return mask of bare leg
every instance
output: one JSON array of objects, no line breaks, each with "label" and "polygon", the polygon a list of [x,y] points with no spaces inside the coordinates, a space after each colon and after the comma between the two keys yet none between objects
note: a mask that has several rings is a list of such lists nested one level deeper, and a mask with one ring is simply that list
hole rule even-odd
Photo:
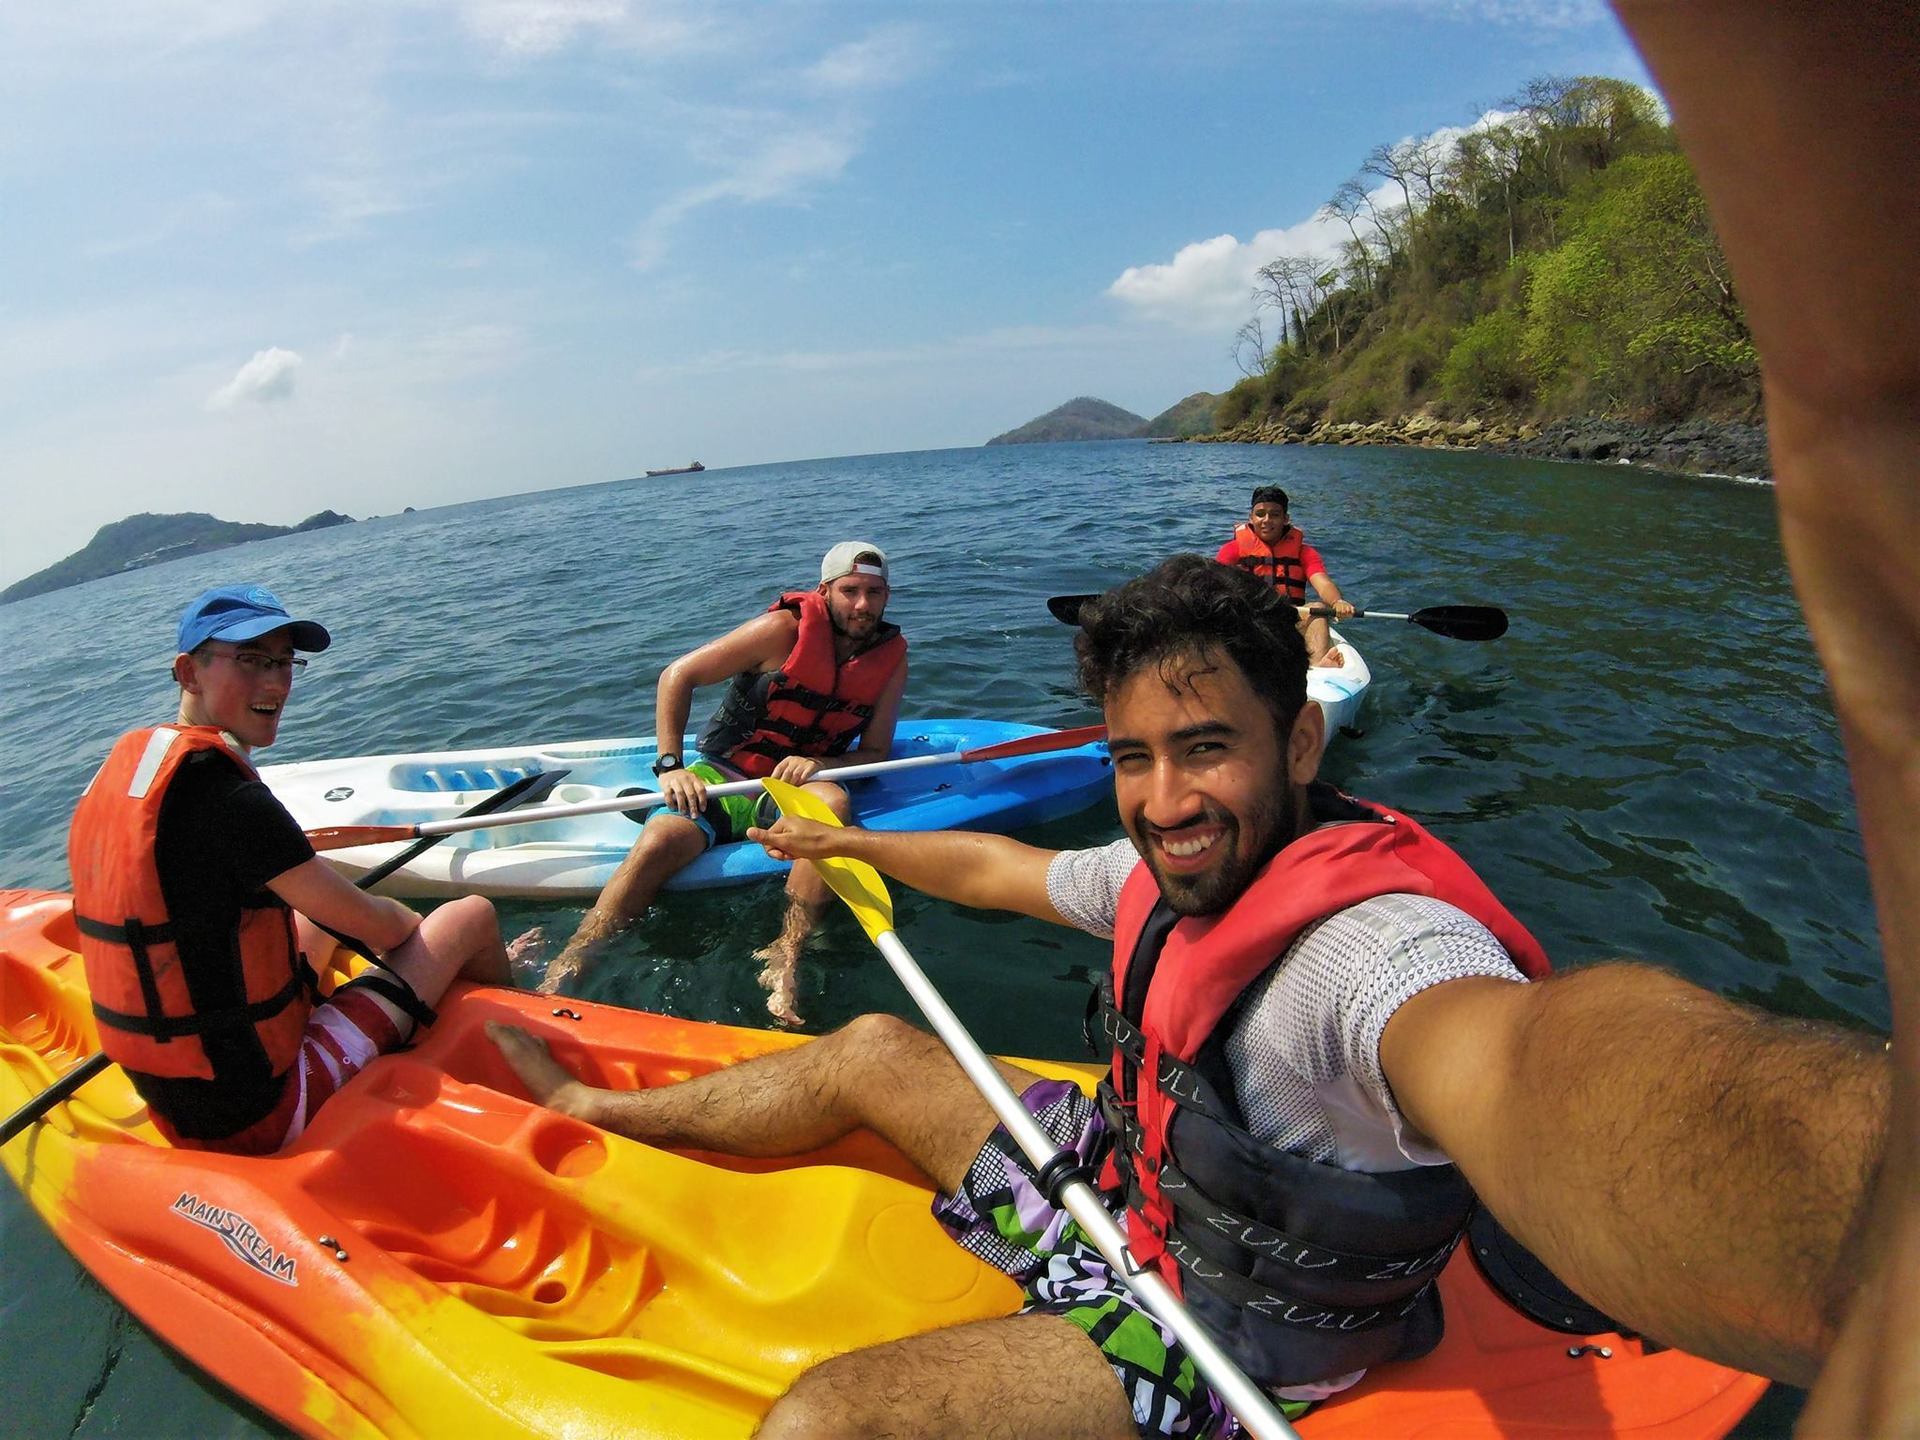
[{"label": "bare leg", "polygon": [[756,1433],[760,1440],[861,1436],[868,1440],[951,1437],[1035,1437],[1039,1440],[1120,1440],[1137,1434],[1128,1396],[1105,1358],[1081,1328],[1054,1314],[1033,1314],[970,1323],[835,1357],[804,1373],[771,1410]]},{"label": "bare leg", "polygon": [[[832,891],[811,861],[794,864],[786,888],[788,900],[780,935],[753,955],[764,962],[758,981],[769,991],[767,1009],[780,1023],[797,1025],[802,1022],[796,1007],[797,964],[806,942],[832,903]],[[844,788],[830,782],[815,782],[805,788],[825,801],[844,824],[851,814],[850,801]]]},{"label": "bare leg", "polygon": [[1326,618],[1316,616],[1303,621],[1299,627],[1307,647],[1310,666],[1336,666],[1341,663],[1339,657],[1333,652],[1329,622]]},{"label": "bare leg", "polygon": [[[456,977],[487,984],[505,984],[510,977],[493,904],[482,896],[469,896],[447,902],[424,917],[412,936],[385,957],[386,966],[405,980],[422,1002],[435,1005]],[[303,916],[295,916],[301,943],[310,955],[333,943]],[[384,996],[369,991],[376,1004],[391,1017],[403,1037],[413,1032],[414,1020]]]},{"label": "bare leg", "polygon": [[[489,1023],[488,1032],[536,1102],[622,1135],[651,1143],[758,1157],[786,1156],[817,1149],[861,1128],[872,1130],[898,1148],[938,1185],[950,1191],[958,1185],[996,1123],[991,1111],[938,1039],[890,1015],[865,1015],[821,1039],[668,1086],[629,1092],[606,1091],[577,1081],[551,1057],[543,1040],[515,1027]],[[1015,1091],[1023,1091],[1038,1077],[996,1061]]]},{"label": "bare leg", "polygon": [[665,882],[704,851],[705,835],[694,822],[676,814],[653,817],[642,829],[641,835],[565,947],[550,964],[537,989],[542,993],[554,993],[564,981],[579,973],[595,948],[622,930],[649,907]]}]

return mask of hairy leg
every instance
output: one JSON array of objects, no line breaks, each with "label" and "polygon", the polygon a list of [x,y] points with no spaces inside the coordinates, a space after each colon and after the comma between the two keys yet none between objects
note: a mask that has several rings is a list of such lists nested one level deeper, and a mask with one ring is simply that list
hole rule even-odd
[{"label": "hairy leg", "polygon": [[649,907],[666,881],[701,854],[705,847],[705,835],[695,823],[677,814],[652,818],[567,944],[549,965],[537,990],[553,994],[564,981],[580,972],[594,948],[622,930]]},{"label": "hairy leg", "polygon": [[[780,935],[753,955],[764,962],[758,981],[769,991],[767,1010],[785,1025],[802,1023],[796,1007],[797,964],[807,941],[833,902],[831,889],[812,862],[795,862],[785,889],[788,899]],[[805,788],[825,801],[843,824],[851,815],[851,802],[844,788],[831,782],[815,782]]]},{"label": "hairy leg", "polygon": [[[873,1130],[900,1150],[945,1191],[956,1189],[995,1124],[992,1112],[938,1039],[890,1015],[867,1015],[818,1040],[668,1086],[631,1092],[604,1090],[579,1082],[551,1057],[544,1042],[524,1030],[489,1023],[488,1032],[536,1102],[622,1135],[648,1142],[762,1158],[806,1153],[862,1128]],[[1038,1077],[1002,1062],[998,1068],[1018,1092]]]},{"label": "hairy leg", "polygon": [[1337,659],[1330,658],[1331,634],[1329,622],[1323,617],[1311,617],[1301,622],[1299,628],[1307,647],[1310,666],[1337,664]]},{"label": "hairy leg", "polygon": [[871,1440],[965,1436],[973,1440],[1117,1440],[1137,1434],[1126,1392],[1098,1348],[1078,1326],[1053,1314],[1034,1314],[971,1323],[836,1357],[805,1373],[767,1415],[756,1434],[763,1440],[856,1436]]}]

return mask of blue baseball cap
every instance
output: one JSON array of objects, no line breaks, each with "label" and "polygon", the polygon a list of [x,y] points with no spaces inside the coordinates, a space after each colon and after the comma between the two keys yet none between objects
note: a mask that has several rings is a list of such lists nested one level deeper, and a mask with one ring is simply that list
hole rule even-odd
[{"label": "blue baseball cap", "polygon": [[296,649],[316,652],[327,649],[331,642],[330,633],[316,621],[294,619],[276,596],[264,586],[246,584],[211,588],[192,600],[181,617],[178,634],[178,650],[183,653],[190,652],[211,638],[238,643],[286,628]]}]

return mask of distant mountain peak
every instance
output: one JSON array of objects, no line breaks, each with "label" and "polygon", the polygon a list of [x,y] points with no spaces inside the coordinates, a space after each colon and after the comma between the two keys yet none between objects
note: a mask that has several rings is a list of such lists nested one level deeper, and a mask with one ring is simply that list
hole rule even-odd
[{"label": "distant mountain peak", "polygon": [[1219,397],[1204,391],[1191,394],[1150,421],[1108,402],[1089,396],[1077,397],[1018,428],[990,439],[986,444],[1042,443],[1131,438],[1166,438],[1207,432],[1213,429],[1212,410]]},{"label": "distant mountain peak", "polygon": [[1139,435],[1148,422],[1142,417],[1098,398],[1083,396],[1073,399],[1015,429],[990,439],[987,444],[1041,443],[1129,438]]}]

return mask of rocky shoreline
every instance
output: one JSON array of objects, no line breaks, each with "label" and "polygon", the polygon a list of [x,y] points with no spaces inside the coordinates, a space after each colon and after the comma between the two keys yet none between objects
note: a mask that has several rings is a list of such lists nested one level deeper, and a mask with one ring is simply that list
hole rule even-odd
[{"label": "rocky shoreline", "polygon": [[1301,429],[1277,420],[1247,421],[1228,430],[1190,437],[1186,443],[1228,443],[1391,445],[1427,448],[1488,450],[1547,459],[1625,463],[1681,473],[1728,475],[1759,479],[1772,478],[1765,427],[1743,423],[1691,420],[1665,425],[1645,425],[1596,416],[1546,422],[1470,418],[1456,422],[1420,412],[1385,421],[1324,423]]}]

